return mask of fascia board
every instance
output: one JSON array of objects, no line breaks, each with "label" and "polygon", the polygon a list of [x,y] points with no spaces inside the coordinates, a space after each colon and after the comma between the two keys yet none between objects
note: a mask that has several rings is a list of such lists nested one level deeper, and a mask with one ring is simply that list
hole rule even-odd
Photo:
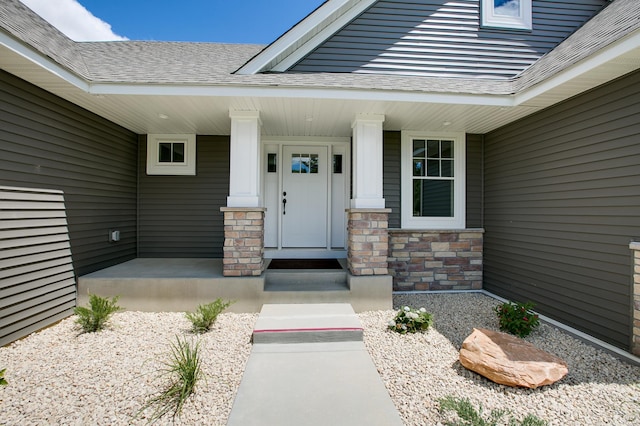
[{"label": "fascia board", "polygon": [[205,86],[197,85],[193,86],[98,84],[91,84],[90,93],[96,95],[125,95],[166,96],[223,97],[274,98],[295,99],[304,98],[357,101],[410,102],[444,104],[475,105],[508,107],[514,106],[513,95],[481,95],[465,94],[402,92],[359,89],[305,88],[262,87],[258,86]]},{"label": "fascia board", "polygon": [[0,44],[10,50],[28,60],[36,65],[61,79],[86,92],[89,92],[89,84],[86,79],[74,73],[43,54],[32,49],[23,43],[4,33],[0,33]]},{"label": "fascia board", "polygon": [[[294,46],[310,32],[314,29],[320,27],[328,18],[352,0],[329,0],[295,26],[236,71],[236,74],[245,75],[255,74],[263,71],[266,66],[281,55]],[[361,0],[338,19],[342,22],[355,18],[361,11],[367,8],[377,0]],[[294,51],[293,55],[304,56],[328,36],[324,30],[319,33],[324,35],[324,39],[316,36],[312,38],[316,44],[306,43],[300,48]],[[334,25],[328,25],[330,27],[335,29]]]}]

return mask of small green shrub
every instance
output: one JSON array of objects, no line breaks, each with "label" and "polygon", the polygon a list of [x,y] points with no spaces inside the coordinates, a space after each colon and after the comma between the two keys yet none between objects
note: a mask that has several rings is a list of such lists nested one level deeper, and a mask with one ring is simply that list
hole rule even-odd
[{"label": "small green shrub", "polygon": [[218,297],[214,302],[207,304],[198,306],[196,312],[189,312],[185,313],[186,318],[192,323],[192,331],[198,334],[208,332],[215,321],[220,313],[221,313],[234,302],[230,301],[224,301]]},{"label": "small green shrub", "polygon": [[[440,408],[440,412],[453,411],[457,414],[458,421],[446,421],[444,424],[448,426],[496,426],[501,419],[507,414],[507,410],[492,410],[487,417],[480,406],[477,410],[467,398],[457,398],[450,396],[439,399]],[[511,417],[508,422],[508,426],[545,426],[547,423],[533,415],[529,414],[520,422]]]},{"label": "small green shrub", "polygon": [[535,328],[539,326],[539,316],[532,311],[534,304],[530,302],[524,303],[516,303],[506,302],[495,307],[494,310],[498,317],[500,330],[504,331],[522,338],[528,336]]},{"label": "small green shrub", "polygon": [[397,312],[393,320],[389,321],[388,328],[401,334],[414,333],[428,329],[432,325],[433,319],[431,314],[426,312],[424,308],[417,310],[411,308],[407,306],[405,306]]},{"label": "small green shrub", "polygon": [[0,385],[4,386],[8,384],[8,383],[4,378],[4,374],[6,370],[7,369],[4,369],[0,370]]},{"label": "small green shrub", "polygon": [[118,295],[110,300],[106,298],[101,297],[94,294],[89,294],[89,307],[75,307],[74,312],[78,317],[76,321],[82,328],[84,332],[96,332],[102,330],[113,313],[114,313],[123,309],[117,306]]},{"label": "small green shrub", "polygon": [[204,376],[201,368],[200,347],[199,342],[195,344],[186,340],[186,338],[182,341],[178,335],[177,342],[171,344],[171,352],[169,361],[165,362],[165,367],[161,372],[161,377],[168,377],[168,384],[165,389],[152,398],[142,407],[141,411],[155,406],[155,410],[152,415],[150,421],[155,421],[159,419],[169,412],[173,412],[172,417],[174,418],[180,415],[184,404],[190,395],[194,393],[197,382]]}]

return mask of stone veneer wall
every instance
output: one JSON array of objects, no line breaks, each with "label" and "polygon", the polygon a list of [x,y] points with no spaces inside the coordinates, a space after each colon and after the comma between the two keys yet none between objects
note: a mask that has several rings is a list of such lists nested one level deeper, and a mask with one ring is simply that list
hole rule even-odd
[{"label": "stone veneer wall", "polygon": [[630,245],[633,255],[633,264],[634,268],[633,279],[633,324],[632,353],[635,355],[640,356],[640,242],[632,242]]},{"label": "stone veneer wall", "polygon": [[388,239],[388,216],[391,209],[347,209],[348,219],[348,249],[347,262],[350,273],[355,276],[376,275],[388,275],[387,261],[389,244]]},{"label": "stone veneer wall", "polygon": [[389,273],[393,276],[393,286],[395,291],[472,290],[482,289],[483,259],[483,229],[447,230],[398,230],[394,229],[389,231],[390,244],[388,262]]},{"label": "stone veneer wall", "polygon": [[224,254],[223,263],[223,275],[231,277],[250,276],[260,276],[264,269],[264,215],[266,208],[242,208],[224,207],[220,209],[224,215],[224,231],[225,237],[223,250]]}]

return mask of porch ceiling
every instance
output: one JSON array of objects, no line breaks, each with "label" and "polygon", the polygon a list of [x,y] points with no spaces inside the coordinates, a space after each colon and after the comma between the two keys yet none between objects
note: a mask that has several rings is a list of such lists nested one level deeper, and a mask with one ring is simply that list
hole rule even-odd
[{"label": "porch ceiling", "polygon": [[470,133],[486,133],[639,67],[640,49],[636,44],[614,59],[592,65],[585,71],[568,70],[565,74],[553,76],[559,81],[547,81],[517,95],[479,95],[448,93],[423,93],[382,90],[236,85],[190,85],[150,84],[143,85],[97,84],[86,81],[49,60],[6,45],[0,45],[0,64],[3,69],[103,117],[136,133],[187,133],[221,135],[230,134],[229,110],[260,110],[264,136],[309,136],[342,137],[351,135],[351,124],[356,114],[383,114],[385,118],[384,129],[392,130],[460,131]]}]

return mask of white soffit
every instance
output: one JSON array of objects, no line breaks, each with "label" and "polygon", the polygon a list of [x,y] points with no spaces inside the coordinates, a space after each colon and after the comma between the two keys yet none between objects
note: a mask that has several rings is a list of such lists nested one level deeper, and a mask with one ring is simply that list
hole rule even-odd
[{"label": "white soffit", "polygon": [[378,0],[329,0],[313,12],[291,29],[236,71],[237,74],[245,75],[268,71],[285,71],[291,66],[368,8]]}]

